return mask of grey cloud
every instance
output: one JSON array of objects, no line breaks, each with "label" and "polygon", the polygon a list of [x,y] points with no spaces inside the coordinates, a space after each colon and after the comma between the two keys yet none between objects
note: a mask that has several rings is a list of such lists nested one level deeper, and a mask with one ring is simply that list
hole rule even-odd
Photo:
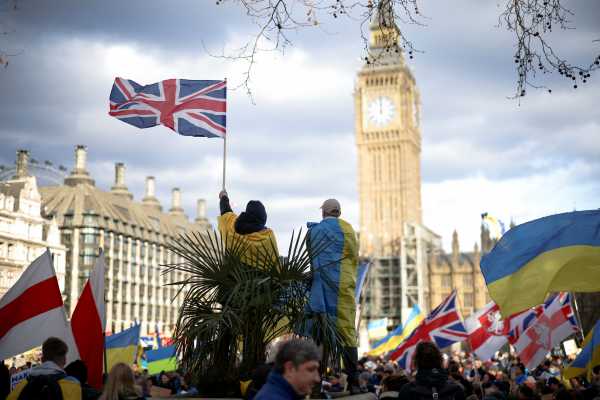
[{"label": "grey cloud", "polygon": [[[231,6],[216,6],[211,2],[192,0],[170,8],[159,2],[20,2],[21,10],[12,16],[16,30],[10,37],[11,43],[25,48],[25,53],[11,60],[10,68],[0,72],[0,84],[6,96],[0,96],[0,163],[12,164],[16,148],[28,147],[37,159],[72,165],[73,145],[81,143],[89,146],[90,168],[100,187],[107,188],[113,183],[113,162],[124,161],[127,166],[128,185],[138,199],[143,195],[144,175],[157,175],[157,188],[164,207],[169,208],[171,186],[181,186],[187,215],[194,216],[196,197],[207,197],[211,217],[217,216],[216,194],[220,186],[221,141],[215,140],[183,138],[163,127],[139,131],[105,115],[112,78],[99,74],[103,64],[85,61],[94,53],[84,49],[99,43],[134,44],[166,60],[176,56],[205,55],[199,39],[205,40],[211,50],[219,49],[233,35],[248,35],[256,27]],[[596,182],[600,167],[596,161],[600,135],[600,117],[596,111],[600,79],[593,77],[588,87],[573,93],[557,76],[547,77],[556,87],[552,95],[534,91],[519,104],[505,98],[513,92],[512,42],[508,33],[494,27],[498,10],[492,3],[463,1],[443,4],[424,10],[429,19],[425,28],[409,28],[417,46],[426,52],[407,62],[414,70],[423,103],[423,179],[426,184],[479,175],[498,181],[541,173],[575,164],[579,166],[574,185],[590,185],[589,193],[597,198],[600,187]],[[336,69],[347,88],[324,96],[278,101],[262,97],[254,106],[241,91],[230,96],[230,154],[229,187],[241,202],[256,197],[274,205],[269,223],[286,232],[314,214],[310,201],[338,194],[356,209],[356,164],[353,133],[354,107],[352,96],[355,73],[361,66],[362,45],[356,25],[349,20],[338,24],[325,20],[323,28],[290,33],[295,47],[306,52],[311,63]],[[577,13],[582,22],[578,35],[597,30],[597,20],[590,16],[599,6],[586,5],[592,13]],[[85,47],[79,54],[56,53],[69,40],[79,40]],[[580,45],[568,49],[576,56],[585,58],[588,47]],[[277,90],[288,91],[286,81]],[[585,3],[577,1],[575,11]]]}]

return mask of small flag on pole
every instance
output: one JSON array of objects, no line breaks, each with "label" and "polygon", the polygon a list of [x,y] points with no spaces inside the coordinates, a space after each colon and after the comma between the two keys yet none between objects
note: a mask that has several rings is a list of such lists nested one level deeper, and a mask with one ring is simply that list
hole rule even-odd
[{"label": "small flag on pole", "polygon": [[161,124],[182,135],[188,136],[215,137],[225,138],[226,132],[226,81],[214,80],[200,80],[170,79],[143,86],[132,80],[116,77],[110,95],[110,107],[109,114],[129,124],[139,128],[148,128]]}]

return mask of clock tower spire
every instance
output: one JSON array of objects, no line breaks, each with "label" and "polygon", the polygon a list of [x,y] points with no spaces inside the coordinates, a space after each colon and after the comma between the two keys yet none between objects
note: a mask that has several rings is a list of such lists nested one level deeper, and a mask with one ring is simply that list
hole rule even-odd
[{"label": "clock tower spire", "polygon": [[370,27],[369,59],[358,73],[354,95],[355,103],[355,129],[358,154],[358,182],[360,209],[360,250],[362,255],[375,256],[390,256],[398,254],[404,223],[422,223],[420,167],[421,138],[419,124],[419,95],[413,75],[404,62],[402,51],[398,45],[399,31],[384,0]]}]

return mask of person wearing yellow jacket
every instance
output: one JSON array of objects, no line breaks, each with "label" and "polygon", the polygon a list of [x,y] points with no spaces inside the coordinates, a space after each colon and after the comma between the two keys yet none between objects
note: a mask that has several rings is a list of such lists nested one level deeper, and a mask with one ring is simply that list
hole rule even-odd
[{"label": "person wearing yellow jacket", "polygon": [[276,239],[274,233],[271,229],[266,227],[267,217],[266,209],[260,201],[252,200],[247,203],[246,210],[238,216],[232,210],[227,192],[224,190],[219,193],[220,203],[220,212],[221,214],[218,218],[218,229],[223,239],[227,244],[243,238],[246,250],[241,256],[241,261],[249,265],[264,265],[269,258],[276,262],[279,256]]},{"label": "person wearing yellow jacket", "polygon": [[30,375],[27,379],[20,382],[8,396],[6,400],[29,399],[38,399],[43,397],[42,391],[47,394],[65,400],[80,400],[82,397],[82,391],[80,383],[75,378],[68,376],[63,369],[66,363],[66,355],[68,351],[68,346],[60,339],[54,337],[50,337],[42,344],[42,364],[31,369]]}]

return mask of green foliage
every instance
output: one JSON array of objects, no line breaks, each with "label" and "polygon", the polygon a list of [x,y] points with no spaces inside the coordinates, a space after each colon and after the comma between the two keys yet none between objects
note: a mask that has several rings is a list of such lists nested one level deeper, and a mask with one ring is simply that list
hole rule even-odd
[{"label": "green foliage", "polygon": [[249,243],[238,235],[222,238],[214,232],[202,234],[196,232],[181,236],[170,245],[170,250],[185,259],[184,263],[167,265],[165,273],[172,271],[183,271],[190,274],[187,280],[171,283],[180,288],[179,293],[185,286],[187,290],[179,315],[174,335],[174,340],[184,368],[198,376],[209,376],[211,372],[217,371],[228,380],[233,382],[241,375],[247,374],[256,366],[265,361],[268,343],[285,334],[300,334],[312,337],[323,349],[324,364],[338,361],[343,349],[342,340],[334,321],[324,315],[308,315],[306,311],[312,278],[310,259],[329,245],[323,240],[306,245],[307,236],[301,232],[292,235],[287,257],[274,258],[272,254],[277,254],[274,243],[263,247],[246,263],[242,262],[242,255],[247,253]]}]

